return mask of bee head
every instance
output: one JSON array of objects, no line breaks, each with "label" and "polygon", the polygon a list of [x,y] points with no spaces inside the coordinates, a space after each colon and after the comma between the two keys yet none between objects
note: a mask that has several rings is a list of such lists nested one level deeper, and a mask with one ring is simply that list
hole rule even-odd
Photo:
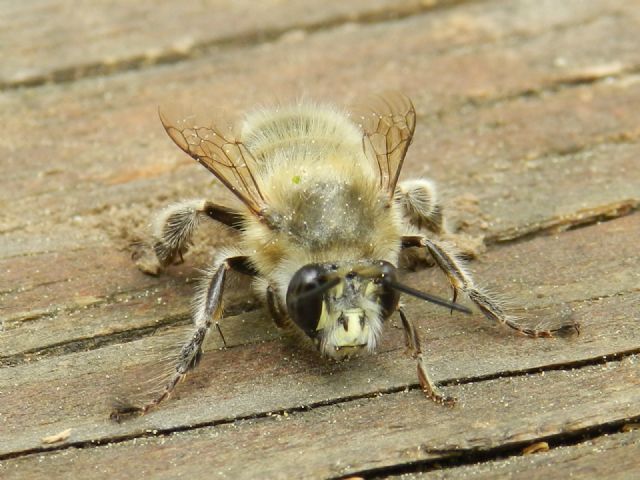
[{"label": "bee head", "polygon": [[397,308],[400,294],[392,285],[396,280],[396,268],[388,262],[379,261],[340,266],[333,264],[308,264],[298,270],[291,279],[287,292],[286,301],[289,318],[312,340],[323,354],[337,359],[358,352],[364,349],[373,350],[379,340],[383,323]]}]

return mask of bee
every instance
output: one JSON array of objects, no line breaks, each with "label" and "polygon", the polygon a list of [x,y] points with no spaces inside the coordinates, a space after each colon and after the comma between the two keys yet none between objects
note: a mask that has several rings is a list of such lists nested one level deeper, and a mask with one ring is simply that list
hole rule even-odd
[{"label": "bee", "polygon": [[[183,256],[200,221],[207,219],[222,223],[238,233],[237,246],[219,251],[194,302],[192,330],[181,349],[167,381],[155,398],[135,410],[143,414],[167,398],[187,372],[198,364],[205,338],[222,316],[222,299],[229,270],[252,276],[254,288],[264,300],[276,324],[299,332],[325,357],[340,359],[362,352],[373,352],[380,341],[386,320],[398,312],[409,351],[416,360],[419,383],[425,394],[438,403],[452,405],[456,400],[444,394],[432,380],[425,365],[418,332],[399,304],[401,292],[460,312],[472,313],[468,308],[455,302],[460,291],[487,317],[530,337],[551,336],[554,330],[538,330],[521,327],[512,316],[506,314],[501,304],[476,285],[453,246],[434,238],[444,232],[442,211],[432,181],[423,178],[399,182],[402,165],[416,127],[416,111],[409,98],[395,91],[371,98],[369,102],[348,113],[333,106],[301,102],[291,106],[257,110],[246,116],[237,134],[228,129],[197,124],[189,120],[171,121],[160,112],[161,123],[176,145],[216,176],[241,202],[241,208],[231,208],[206,200],[192,200],[169,206],[157,218],[152,243],[153,264],[138,262],[146,272],[155,273]],[[416,246],[428,254],[446,275],[453,290],[452,302],[409,287],[399,280],[397,267],[402,250]]]}]

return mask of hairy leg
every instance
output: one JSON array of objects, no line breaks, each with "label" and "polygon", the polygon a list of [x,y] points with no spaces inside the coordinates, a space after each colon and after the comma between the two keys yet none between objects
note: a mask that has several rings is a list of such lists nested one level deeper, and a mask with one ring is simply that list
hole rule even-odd
[{"label": "hairy leg", "polygon": [[[440,205],[435,184],[427,179],[413,179],[402,182],[397,186],[394,197],[395,201],[401,208],[407,223],[420,230],[426,229],[437,234],[438,238],[450,240],[458,247],[465,258],[475,258],[485,250],[483,236],[473,236],[463,233],[451,231],[447,223]],[[422,249],[419,253],[411,249],[406,251],[403,257],[404,266],[412,270],[419,266],[432,266],[431,257],[423,254],[427,252]]]},{"label": "hairy leg", "polygon": [[286,325],[285,318],[286,320],[286,314],[283,310],[272,286],[268,285],[266,293],[266,301],[268,309],[277,327],[284,328]]},{"label": "hairy leg", "polygon": [[203,288],[196,294],[193,311],[193,329],[180,351],[176,361],[159,394],[154,398],[142,406],[120,405],[114,410],[111,416],[115,421],[132,414],[144,414],[155,407],[169,396],[176,386],[186,375],[188,371],[197,366],[202,354],[202,345],[214,322],[217,328],[222,314],[222,299],[227,271],[231,269],[247,274],[253,270],[248,261],[248,257],[242,256],[232,256],[223,259],[211,270],[207,274],[203,282]]},{"label": "hairy leg", "polygon": [[436,385],[431,379],[426,368],[423,357],[421,347],[421,342],[418,333],[413,324],[408,319],[402,309],[398,309],[404,329],[406,345],[413,358],[417,360],[417,371],[420,384],[422,389],[426,396],[438,403],[449,406],[455,405],[456,400],[452,397],[446,396]]},{"label": "hairy leg", "polygon": [[425,179],[405,180],[398,185],[395,192],[394,199],[402,208],[403,212],[409,223],[420,229],[425,228],[436,233],[444,233],[443,219],[441,208],[438,202],[435,186],[432,181]]},{"label": "hairy leg", "polygon": [[171,205],[160,212],[155,221],[153,226],[151,246],[139,245],[143,248],[135,252],[133,257],[137,265],[143,272],[154,275],[173,262],[178,258],[182,259],[182,255],[188,250],[192,237],[202,218],[210,218],[233,228],[238,228],[242,220],[240,213],[235,210],[201,199],[181,202]]},{"label": "hairy leg", "polygon": [[550,329],[538,329],[525,327],[518,323],[516,318],[507,314],[500,302],[478,288],[463,262],[458,257],[453,247],[445,244],[428,239],[422,236],[407,236],[402,239],[402,247],[420,246],[426,249],[439,267],[446,275],[453,289],[453,301],[455,301],[459,290],[470,298],[486,317],[492,320],[505,325],[518,332],[531,337],[550,337],[554,334],[560,334],[578,332],[578,326],[572,322]]}]

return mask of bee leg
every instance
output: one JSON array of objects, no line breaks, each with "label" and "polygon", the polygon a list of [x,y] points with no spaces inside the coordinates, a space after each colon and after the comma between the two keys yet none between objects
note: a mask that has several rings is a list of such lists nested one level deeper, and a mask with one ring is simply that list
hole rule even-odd
[{"label": "bee leg", "polygon": [[151,245],[137,244],[138,248],[134,253],[133,257],[139,269],[146,273],[154,275],[158,274],[162,268],[172,263],[178,258],[182,259],[183,254],[188,250],[192,237],[202,218],[210,218],[230,227],[237,229],[242,221],[240,213],[232,209],[201,199],[181,202],[169,206],[160,213],[154,222]]},{"label": "bee leg", "polygon": [[227,271],[231,269],[247,274],[251,269],[248,262],[248,257],[242,256],[236,256],[226,258],[219,262],[214,269],[208,271],[203,283],[205,287],[198,292],[195,299],[193,317],[194,328],[179,353],[175,366],[158,396],[142,406],[138,407],[127,406],[120,410],[116,410],[110,415],[113,419],[117,420],[124,416],[128,416],[135,413],[143,415],[155,407],[169,396],[176,386],[186,375],[188,371],[197,366],[202,354],[202,346],[206,337],[210,330],[213,322],[217,325],[222,313],[222,299]]},{"label": "bee leg", "polygon": [[417,360],[417,367],[418,377],[422,390],[426,396],[438,403],[449,406],[453,406],[456,402],[455,398],[446,395],[438,388],[429,375],[425,365],[420,345],[421,343],[418,333],[414,325],[410,322],[401,307],[398,310],[404,330],[406,344],[413,358]]},{"label": "bee leg", "polygon": [[453,247],[419,236],[408,236],[403,238],[403,245],[412,246],[421,245],[427,250],[441,270],[446,274],[454,292],[461,291],[469,297],[487,318],[502,324],[520,333],[530,337],[551,337],[555,334],[565,334],[578,332],[578,326],[572,321],[551,329],[543,329],[529,328],[518,323],[516,317],[506,314],[500,302],[484,292],[476,286],[473,279],[466,269],[463,261],[459,259]]},{"label": "bee leg", "polygon": [[286,316],[280,304],[273,288],[270,284],[267,288],[266,295],[267,306],[270,313],[277,327],[281,328],[285,328],[286,324],[285,320]]},{"label": "bee leg", "polygon": [[411,224],[420,229],[425,228],[436,233],[444,233],[444,229],[442,211],[437,199],[437,195],[435,185],[429,179],[414,179],[404,181],[398,184],[394,194],[394,201],[400,205],[405,216]]}]

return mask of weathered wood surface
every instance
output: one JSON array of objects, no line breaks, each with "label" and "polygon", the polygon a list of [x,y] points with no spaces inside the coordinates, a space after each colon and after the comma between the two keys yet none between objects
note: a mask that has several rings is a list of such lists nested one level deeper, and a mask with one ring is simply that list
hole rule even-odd
[{"label": "weathered wood surface", "polygon": [[[0,108],[0,173],[0,314],[4,328],[0,337],[0,476],[27,478],[90,471],[98,476],[166,475],[320,477],[359,474],[364,476],[423,471],[427,475],[493,476],[536,470],[529,462],[549,458],[548,477],[572,470],[621,477],[640,468],[639,460],[602,460],[589,441],[622,455],[637,445],[637,433],[618,433],[612,443],[598,438],[640,418],[637,358],[640,348],[640,257],[636,252],[640,229],[640,96],[639,1],[560,2],[503,1],[421,2],[336,3],[310,13],[301,2],[284,2],[246,16],[241,2],[213,17],[223,29],[204,28],[207,9],[173,12],[168,4],[158,8],[140,31],[125,14],[134,14],[126,2],[114,3],[117,14],[103,16],[76,8],[73,14],[100,28],[62,30],[57,16],[43,23],[41,13],[61,8],[64,2],[42,2],[36,7],[3,5],[2,18],[22,19],[21,38],[2,28],[0,36],[25,49],[4,47]],[[579,338],[529,341],[490,325],[480,316],[461,318],[409,299],[405,303],[424,335],[430,370],[462,402],[453,411],[420,398],[412,362],[403,355],[401,331],[390,324],[379,354],[337,365],[324,363],[283,340],[262,309],[240,288],[229,300],[223,327],[230,348],[222,350],[214,337],[200,366],[160,410],[120,425],[108,421],[109,396],[138,384],[159,354],[155,346],[188,323],[188,304],[196,271],[231,234],[205,226],[185,264],[156,279],[142,275],[130,263],[127,244],[144,229],[152,212],[172,200],[199,196],[228,201],[206,172],[172,148],[157,120],[156,105],[209,103],[237,111],[267,98],[293,99],[301,93],[346,104],[360,92],[399,88],[414,98],[419,114],[418,129],[406,163],[405,176],[428,175],[440,184],[452,221],[463,233],[484,237],[490,249],[470,266],[479,281],[525,307],[527,320],[551,322],[570,316],[582,324]],[[407,274],[408,282],[446,295],[446,281],[431,269]],[[36,53],[24,47],[57,30],[60,55]],[[165,61],[192,19],[191,53]],[[553,449],[525,459],[518,457],[524,446],[546,439]],[[59,443],[43,444],[41,438],[72,428],[70,437]],[[116,57],[118,68],[90,70],[84,66],[106,63]],[[152,47],[158,60],[131,64]],[[57,78],[53,71],[96,78]],[[100,32],[114,32],[114,42],[103,42]],[[90,46],[78,52],[78,35]]]},{"label": "weathered wood surface", "polygon": [[420,392],[398,393],[282,415],[233,422],[223,426],[204,426],[195,430],[160,437],[140,438],[103,447],[66,451],[48,455],[44,465],[30,459],[17,459],[7,466],[7,473],[48,475],[52,468],[58,471],[89,471],[102,478],[166,472],[177,463],[182,474],[205,478],[213,472],[234,478],[285,477],[295,472],[300,478],[340,476],[363,470],[382,469],[396,464],[447,458],[476,450],[518,445],[522,448],[538,438],[587,430],[603,423],[617,422],[636,414],[640,398],[638,357],[631,357],[619,362],[588,367],[575,371],[546,372],[542,375],[500,379],[460,386],[455,388],[466,403],[457,409],[443,409],[433,404],[425,404]]},{"label": "weathered wood surface", "polygon": [[[587,479],[599,478],[616,479],[627,479],[637,477],[637,453],[640,446],[640,431],[626,433],[600,436],[592,440],[588,440],[576,445],[559,447],[542,455],[527,455],[511,457],[505,460],[494,461],[466,467],[452,468],[437,470],[428,473],[406,474],[399,477],[407,480],[414,479],[442,479],[471,478],[484,479],[516,478],[520,477],[534,479],[564,478]],[[617,465],[617,472],[612,472],[610,468],[611,463]]]},{"label": "weathered wood surface", "polygon": [[274,39],[293,31],[312,31],[348,22],[372,22],[414,14],[456,2],[452,0],[424,2],[416,0],[359,0],[347,2],[332,0],[324,2],[321,9],[300,0],[271,0],[260,2],[248,0],[215,0],[204,2],[190,2],[177,6],[171,2],[138,1],[133,5],[125,0],[111,0],[97,3],[91,8],[78,9],[73,0],[47,0],[23,4],[4,0],[0,12],[1,38],[0,55],[5,60],[0,67],[0,86],[7,88],[38,85],[49,82],[73,81],[78,78],[108,74],[157,64],[172,63],[204,55],[218,47],[249,44]]}]

